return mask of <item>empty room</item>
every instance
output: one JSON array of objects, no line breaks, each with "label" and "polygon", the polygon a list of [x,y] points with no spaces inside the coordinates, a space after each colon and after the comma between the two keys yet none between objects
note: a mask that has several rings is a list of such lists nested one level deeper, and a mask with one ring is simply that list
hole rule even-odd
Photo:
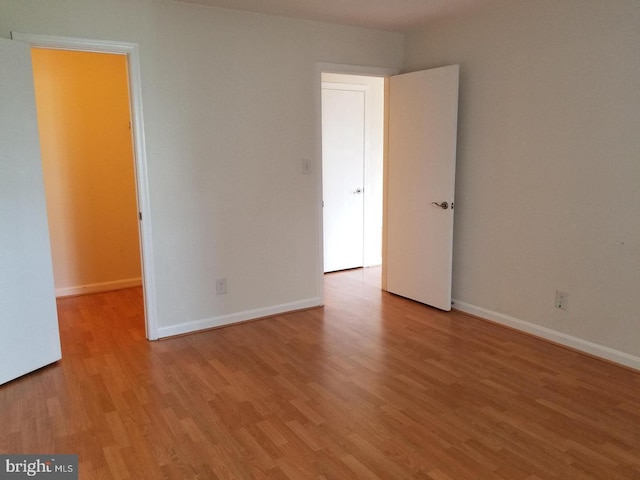
[{"label": "empty room", "polygon": [[[0,478],[25,478],[29,466],[81,479],[524,479],[640,479],[640,214],[640,4],[635,0],[322,0],[63,0],[0,0]],[[110,120],[111,96],[42,104],[42,89],[60,94],[63,87],[38,62],[43,50],[62,56],[101,55],[117,63],[125,103],[119,120]],[[374,241],[345,266],[326,269],[326,210],[346,216],[347,202],[358,211],[341,225],[374,232]],[[91,213],[84,220],[93,227],[79,232],[71,216],[52,212],[74,192],[76,209],[108,202],[83,196],[103,188],[114,206],[123,198],[126,189],[127,248],[121,234]],[[107,244],[110,253],[95,253],[107,277],[62,279],[57,240],[66,238],[73,254]],[[325,177],[328,154],[362,157],[355,178],[344,185],[344,204],[331,205]],[[85,67],[60,79],[72,93],[94,89],[116,76]],[[93,177],[94,184],[74,176],[53,196],[49,159],[64,171],[70,158]],[[126,154],[82,132],[114,129],[127,141]],[[81,107],[102,124],[78,121],[65,130],[63,120]],[[326,123],[325,91],[330,88],[338,123]],[[347,175],[341,158],[333,167],[336,192]],[[359,107],[353,125],[341,117],[348,100]],[[348,128],[360,135],[347,154],[341,139]],[[77,147],[61,148],[71,132],[79,136]],[[385,89],[372,109],[373,83]],[[131,257],[136,267],[113,273]],[[363,117],[378,111],[375,129]],[[373,183],[370,165],[381,168]]]}]

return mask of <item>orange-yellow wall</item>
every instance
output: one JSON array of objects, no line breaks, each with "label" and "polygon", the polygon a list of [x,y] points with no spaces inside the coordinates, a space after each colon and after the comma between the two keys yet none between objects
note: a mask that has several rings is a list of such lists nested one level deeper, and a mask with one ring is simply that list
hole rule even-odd
[{"label": "orange-yellow wall", "polygon": [[132,141],[129,123],[130,118],[126,56],[118,55],[41,49],[33,48],[32,53],[36,99],[56,290],[61,295],[127,286],[141,277]]}]

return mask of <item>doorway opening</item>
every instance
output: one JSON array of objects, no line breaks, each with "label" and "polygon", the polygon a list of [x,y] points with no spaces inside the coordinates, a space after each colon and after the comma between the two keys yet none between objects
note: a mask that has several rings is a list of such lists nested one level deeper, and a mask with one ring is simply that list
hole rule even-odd
[{"label": "doorway opening", "polygon": [[117,54],[38,48],[31,48],[42,160],[56,293],[57,298],[141,286],[140,244],[129,95],[126,55]]},{"label": "doorway opening", "polygon": [[[329,72],[356,75],[384,76],[384,166],[383,183],[384,187],[381,284],[382,289],[447,311],[451,309],[453,238],[453,214],[457,136],[459,65],[451,65],[398,75],[392,71],[365,67],[338,65],[319,65],[319,88]],[[331,271],[322,264],[327,251],[319,250],[319,272]],[[320,135],[322,147],[326,152],[324,134],[325,121],[320,120]],[[321,226],[325,228],[324,215],[328,205],[319,205]],[[322,114],[323,101],[318,94],[318,102]],[[356,188],[351,194],[363,193]],[[322,194],[327,194],[323,185]],[[325,164],[323,152],[323,169]]]},{"label": "doorway opening", "polygon": [[322,72],[321,76],[323,219],[323,272],[330,272],[362,267],[380,266],[382,262],[383,175],[384,138],[384,77]]},{"label": "doorway opening", "polygon": [[100,40],[11,32],[11,39],[28,43],[31,47],[84,52],[93,52],[122,55],[126,60],[128,78],[127,82],[130,111],[130,134],[133,144],[134,178],[137,209],[138,232],[140,261],[142,269],[141,273],[146,337],[150,340],[158,340],[157,311],[155,289],[155,270],[153,262],[153,254],[152,231],[150,213],[150,202],[147,175],[147,167],[143,117],[139,52],[137,44],[126,42]]}]

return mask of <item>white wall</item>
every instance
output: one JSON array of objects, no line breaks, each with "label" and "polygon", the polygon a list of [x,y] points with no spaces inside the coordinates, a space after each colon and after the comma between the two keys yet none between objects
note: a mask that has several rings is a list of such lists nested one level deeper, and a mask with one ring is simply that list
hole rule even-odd
[{"label": "white wall", "polygon": [[[640,161],[640,89],[636,88],[640,72],[640,11],[635,0],[539,0],[535,2],[511,2],[406,35],[404,71],[460,62],[461,82],[453,293],[459,305],[470,306],[480,313],[542,332],[547,330],[623,354],[640,356],[638,313],[640,309]],[[400,67],[404,41],[400,35],[180,4],[162,0],[0,0],[0,37],[8,38],[11,31],[137,42],[140,50],[159,319],[162,335],[317,301],[320,290],[317,258],[319,217],[315,175],[301,175],[301,157],[319,161],[316,62]],[[553,307],[555,289],[569,292],[569,310],[561,312]],[[214,295],[215,278],[228,277],[228,295]]]},{"label": "white wall", "polygon": [[[10,31],[134,42],[139,44],[151,208],[159,333],[163,336],[281,310],[316,304],[320,301],[318,252],[319,246],[316,169],[313,175],[302,175],[301,158],[312,158],[319,163],[316,62],[326,62],[399,68],[402,58],[402,35],[194,6],[161,0],[69,0],[52,2],[47,0],[0,0],[0,36],[8,38]],[[228,278],[228,294],[215,296],[215,278]]]},{"label": "white wall", "polygon": [[[640,368],[640,156],[640,9],[637,0],[538,0],[534,2],[507,2],[467,17],[450,20],[407,35],[405,46],[405,71],[456,63],[461,64],[461,79],[453,292],[458,306]],[[556,288],[570,293],[567,312],[553,308]]]}]

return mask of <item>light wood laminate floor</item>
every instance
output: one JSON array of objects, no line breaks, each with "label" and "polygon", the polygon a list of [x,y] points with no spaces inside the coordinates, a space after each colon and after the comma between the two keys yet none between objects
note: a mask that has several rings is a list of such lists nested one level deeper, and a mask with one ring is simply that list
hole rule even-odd
[{"label": "light wood laminate floor", "polygon": [[81,479],[361,479],[502,480],[640,479],[640,374],[456,312],[446,313],[379,291],[376,270],[356,270],[326,275],[326,307],[156,342],[144,340],[141,290],[135,289],[58,300],[64,360],[0,387],[0,453],[79,453]]}]

